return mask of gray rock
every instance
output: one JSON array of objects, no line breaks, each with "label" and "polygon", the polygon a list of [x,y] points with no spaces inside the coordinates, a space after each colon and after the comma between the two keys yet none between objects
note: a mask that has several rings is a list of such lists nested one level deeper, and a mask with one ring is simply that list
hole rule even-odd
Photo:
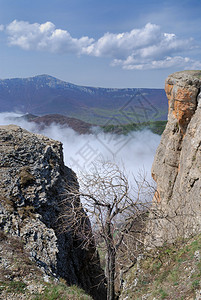
[{"label": "gray rock", "polygon": [[146,240],[147,244],[154,245],[160,245],[166,242],[171,242],[180,237],[184,238],[200,232],[201,228],[201,108],[200,103],[201,71],[187,71],[175,73],[169,76],[166,81],[166,91],[169,102],[169,109],[168,122],[165,130],[162,136],[160,144],[157,150],[152,169],[152,175],[157,184],[157,194],[153,201],[152,209],[157,211],[158,216],[156,218],[152,213],[148,228],[149,234]]},{"label": "gray rock", "polygon": [[88,292],[96,299],[105,299],[105,288],[103,285],[104,277],[99,263],[99,259],[94,244],[87,250],[83,250],[81,247],[83,240],[77,238],[71,230],[62,231],[59,217],[62,209],[61,204],[65,197],[65,193],[66,185],[78,188],[78,185],[75,173],[64,165],[63,161],[62,144],[41,135],[33,134],[17,126],[11,125],[9,126],[0,126],[0,229],[14,236],[20,236],[23,240],[25,244],[25,248],[29,251],[32,258],[37,264],[46,274],[64,278],[68,284],[78,284]]}]

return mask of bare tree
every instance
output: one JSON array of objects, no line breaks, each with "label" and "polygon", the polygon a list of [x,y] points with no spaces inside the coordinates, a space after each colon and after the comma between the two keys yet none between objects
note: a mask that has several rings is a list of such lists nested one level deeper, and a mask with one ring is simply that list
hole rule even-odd
[{"label": "bare tree", "polygon": [[[94,235],[96,243],[99,242],[105,246],[106,256],[106,264],[107,292],[107,300],[111,300],[115,299],[115,273],[117,269],[117,262],[120,275],[130,268],[136,262],[136,258],[133,247],[138,247],[138,245],[143,245],[142,230],[152,196],[146,199],[148,192],[147,187],[147,183],[143,177],[141,181],[136,181],[135,189],[131,188],[129,181],[124,172],[117,165],[109,162],[95,164],[88,174],[82,174],[79,188],[74,189],[67,187],[66,192],[67,196],[63,204],[63,220],[67,220],[75,234],[79,237],[81,235],[83,241],[83,247],[87,247],[94,242]],[[125,265],[125,251],[130,260],[129,265]],[[88,217],[90,218],[93,231],[93,235],[92,232]],[[134,236],[135,242],[132,241]],[[132,244],[132,248],[128,246]],[[130,255],[127,254],[130,250]]]}]

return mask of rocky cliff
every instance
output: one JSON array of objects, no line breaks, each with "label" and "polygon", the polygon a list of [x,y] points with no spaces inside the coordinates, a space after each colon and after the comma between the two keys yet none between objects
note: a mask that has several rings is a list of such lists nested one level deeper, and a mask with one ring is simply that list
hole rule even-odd
[{"label": "rocky cliff", "polygon": [[157,184],[157,192],[154,197],[153,210],[157,210],[157,216],[152,215],[153,219],[149,222],[148,229],[152,236],[147,239],[155,244],[160,245],[166,241],[171,242],[180,237],[188,237],[201,231],[201,94],[200,90],[201,84],[201,71],[185,71],[172,74],[167,79],[165,85],[165,89],[168,99],[169,105],[168,122],[165,130],[162,136],[160,144],[157,150],[152,169],[152,175]]},{"label": "rocky cliff", "polygon": [[82,287],[96,299],[105,299],[105,289],[103,285],[104,278],[99,263],[99,259],[94,246],[90,245],[88,250],[83,250],[81,247],[83,240],[75,236],[71,230],[61,231],[60,218],[59,218],[62,208],[61,202],[65,199],[65,191],[66,185],[74,187],[78,187],[76,176],[72,170],[64,166],[63,160],[62,143],[50,139],[40,135],[33,134],[17,126],[11,125],[9,126],[0,126],[0,229],[6,233],[13,236],[19,236],[24,241],[25,249],[29,252],[31,257],[43,271],[44,273],[65,279],[67,284],[76,284]]}]

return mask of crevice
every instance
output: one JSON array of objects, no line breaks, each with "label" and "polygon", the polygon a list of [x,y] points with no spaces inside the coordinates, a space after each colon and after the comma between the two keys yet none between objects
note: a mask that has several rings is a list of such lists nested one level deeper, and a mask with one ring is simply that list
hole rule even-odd
[{"label": "crevice", "polygon": [[193,187],[197,180],[198,182],[199,178],[195,178],[190,185],[192,189]]},{"label": "crevice", "polygon": [[196,98],[196,105],[195,112],[193,113],[195,113],[198,107],[199,101],[199,97],[201,101],[201,86],[199,89],[198,87],[198,92]]}]

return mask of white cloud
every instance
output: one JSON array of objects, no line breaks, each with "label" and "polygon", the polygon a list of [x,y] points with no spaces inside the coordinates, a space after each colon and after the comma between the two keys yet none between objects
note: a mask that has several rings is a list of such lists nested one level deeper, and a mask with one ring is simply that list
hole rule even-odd
[{"label": "white cloud", "polygon": [[78,55],[83,54],[98,57],[109,57],[112,61],[111,66],[120,66],[124,69],[133,70],[157,69],[175,67],[180,67],[192,69],[196,67],[200,68],[201,63],[188,57],[183,56],[181,54],[194,48],[194,42],[192,38],[186,39],[180,39],[173,33],[166,33],[162,32],[160,26],[149,23],[142,28],[134,29],[129,32],[116,33],[106,33],[96,41],[92,38],[85,36],[78,38],[73,38],[67,30],[57,29],[53,23],[49,22],[42,24],[37,23],[31,24],[27,22],[15,20],[4,29],[8,36],[10,46],[18,46],[26,50],[34,50],[49,51],[55,53],[74,53]]},{"label": "white cloud", "polygon": [[86,49],[86,52],[91,55],[99,56],[103,56],[118,57],[126,57],[135,50],[144,48],[155,44],[160,37],[160,30],[159,26],[152,24],[148,23],[144,28],[140,29],[134,29],[129,32],[121,33],[119,34],[107,33],[96,42],[94,43]]},{"label": "white cloud", "polygon": [[82,52],[82,48],[86,47],[92,43],[94,40],[87,37],[83,37],[79,39],[75,38],[72,38],[68,31],[59,29],[56,29],[54,24],[50,22],[47,22],[43,24],[39,24],[37,23],[31,24],[27,22],[15,20],[6,27],[6,31],[9,37],[9,44],[13,46],[18,46],[26,50],[40,50],[53,52],[58,53],[62,52],[67,53],[74,53],[78,54]]},{"label": "white cloud", "polygon": [[135,59],[135,58],[131,56],[124,60],[114,60],[112,64],[114,66],[120,65],[123,69],[130,70],[139,70],[158,69],[162,69],[174,67],[176,66],[180,68],[187,69],[200,69],[201,67],[201,62],[199,61],[194,60],[187,57],[183,57],[179,56],[172,57],[168,56],[163,59],[159,60],[153,60],[149,59],[147,60],[139,59]]}]

